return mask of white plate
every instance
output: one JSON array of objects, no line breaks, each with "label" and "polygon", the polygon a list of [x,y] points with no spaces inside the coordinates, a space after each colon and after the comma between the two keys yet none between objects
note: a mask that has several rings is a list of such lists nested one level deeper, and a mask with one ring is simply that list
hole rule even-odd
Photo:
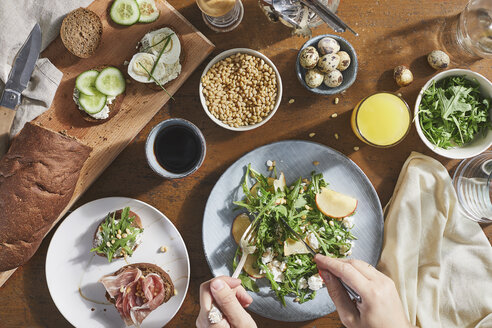
[{"label": "white plate", "polygon": [[[383,215],[381,205],[376,192],[369,180],[360,168],[346,156],[326,146],[308,141],[289,140],[269,144],[256,149],[240,158],[223,173],[212,190],[207,202],[204,214],[202,234],[206,259],[214,276],[232,275],[232,262],[237,246],[231,235],[232,220],[241,212],[236,210],[233,201],[242,199],[244,195],[240,185],[244,177],[246,166],[250,163],[253,168],[264,174],[268,173],[265,163],[269,160],[276,160],[277,169],[284,172],[289,185],[300,177],[309,177],[312,170],[323,173],[325,179],[334,190],[350,195],[358,199],[358,207],[353,217],[355,225],[352,233],[357,237],[351,258],[363,260],[375,266],[381,254],[383,234]],[[312,320],[326,315],[334,311],[335,307],[325,288],[317,291],[315,299],[301,304],[294,302],[294,297],[287,296],[285,308],[272,292],[267,279],[258,279],[259,293],[250,293],[254,301],[247,309],[270,319],[290,322]],[[318,166],[313,165],[313,161],[320,161]]]},{"label": "white plate", "polygon": [[[46,275],[48,287],[54,303],[65,318],[76,327],[126,327],[114,305],[99,304],[83,299],[79,293],[79,287],[84,295],[93,300],[106,304],[105,289],[98,279],[104,275],[114,272],[126,264],[123,258],[109,263],[107,259],[90,253],[94,233],[98,225],[108,213],[128,206],[140,216],[144,228],[142,244],[137,248],[132,257],[128,258],[129,263],[146,262],[158,265],[170,275],[178,294],[149,314],[141,326],[143,328],[162,327],[172,319],[183,303],[188,288],[190,273],[189,259],[185,244],[177,229],[168,218],[154,207],[135,199],[119,197],[112,197],[92,201],[78,208],[66,218],[57,230],[49,246],[46,262]],[[166,246],[169,250],[165,253],[159,252],[160,246]]]}]

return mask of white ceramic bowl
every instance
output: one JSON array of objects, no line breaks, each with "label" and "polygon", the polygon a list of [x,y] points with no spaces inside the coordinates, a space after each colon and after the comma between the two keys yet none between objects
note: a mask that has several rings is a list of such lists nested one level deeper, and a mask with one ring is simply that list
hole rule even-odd
[{"label": "white ceramic bowl", "polygon": [[[416,101],[414,113],[415,119],[415,124],[418,134],[425,145],[435,153],[444,157],[455,159],[463,159],[473,157],[483,152],[492,146],[492,130],[488,131],[485,137],[478,136],[470,143],[462,147],[456,147],[445,149],[436,146],[429,141],[424,134],[421,128],[419,120],[418,111],[424,91],[431,85],[433,81],[438,81],[450,76],[463,76],[470,80],[475,80],[479,83],[481,92],[483,96],[492,99],[492,83],[485,77],[473,71],[464,69],[452,69],[441,72],[432,78],[424,85],[419,94]],[[492,118],[492,112],[489,112]]]},{"label": "white ceramic bowl", "polygon": [[[199,86],[199,95],[202,106],[205,112],[210,118],[213,121],[218,125],[226,129],[234,131],[245,131],[254,129],[266,123],[276,112],[280,104],[282,96],[282,83],[280,75],[276,67],[270,59],[258,51],[246,48],[235,48],[233,49],[227,50],[221,53],[212,59],[205,68],[201,76]],[[203,86],[201,82],[201,79],[214,64],[236,53],[242,53],[256,56],[264,60],[267,64],[271,66],[276,75],[277,83],[277,98],[273,109],[261,122],[251,125],[237,127],[232,127],[213,116],[207,107],[205,97],[203,94]]]}]

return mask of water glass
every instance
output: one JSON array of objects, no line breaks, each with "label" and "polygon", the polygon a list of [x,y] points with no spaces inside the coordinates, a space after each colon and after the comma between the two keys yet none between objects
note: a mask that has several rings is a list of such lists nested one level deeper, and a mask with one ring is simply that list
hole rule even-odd
[{"label": "water glass", "polygon": [[492,196],[492,151],[487,151],[475,157],[463,160],[458,166],[453,177],[453,184],[456,190],[461,211],[468,218],[478,222],[488,223],[492,221],[492,204],[491,200]]},{"label": "water glass", "polygon": [[457,42],[464,50],[473,55],[484,58],[492,58],[492,0],[470,0],[463,12],[460,15],[456,33]]}]

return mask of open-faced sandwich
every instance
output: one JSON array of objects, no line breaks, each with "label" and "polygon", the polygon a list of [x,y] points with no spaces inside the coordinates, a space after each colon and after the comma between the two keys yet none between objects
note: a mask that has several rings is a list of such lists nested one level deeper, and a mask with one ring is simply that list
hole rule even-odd
[{"label": "open-faced sandwich", "polygon": [[97,255],[106,257],[110,263],[112,260],[132,255],[135,250],[141,242],[142,238],[143,229],[141,221],[138,215],[131,211],[129,207],[124,207],[126,208],[109,213],[97,228],[94,234],[93,247],[90,252],[96,252]]},{"label": "open-faced sandwich", "polygon": [[112,117],[119,111],[126,85],[125,79],[120,70],[114,67],[103,66],[86,71],[80,74],[76,79],[75,86],[73,94],[73,98],[85,120],[92,122],[103,122]]},{"label": "open-faced sandwich", "polygon": [[128,66],[128,72],[129,76],[138,82],[142,83],[146,83],[152,88],[157,90],[164,89],[163,85],[177,78],[181,72],[181,64],[180,62],[181,48],[180,40],[174,31],[168,27],[163,27],[156,30],[151,31],[145,35],[140,41],[138,46],[139,52],[133,56]]},{"label": "open-faced sandwich", "polygon": [[106,298],[113,303],[127,326],[134,325],[139,326],[142,322],[151,312],[174,296],[174,285],[169,275],[161,268],[153,264],[147,263],[137,263],[125,266],[114,273],[103,276],[99,281],[103,284],[106,290]]}]

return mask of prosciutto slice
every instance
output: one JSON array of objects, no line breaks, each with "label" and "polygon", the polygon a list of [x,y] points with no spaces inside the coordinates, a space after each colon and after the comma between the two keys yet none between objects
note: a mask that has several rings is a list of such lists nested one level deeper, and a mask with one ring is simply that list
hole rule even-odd
[{"label": "prosciutto slice", "polygon": [[163,303],[165,296],[164,283],[162,278],[158,274],[150,273],[144,276],[139,268],[128,268],[116,275],[108,275],[104,276],[99,280],[104,286],[109,294],[115,301],[115,305],[120,315],[127,326],[134,325],[138,327],[147,316],[154,310]]}]

